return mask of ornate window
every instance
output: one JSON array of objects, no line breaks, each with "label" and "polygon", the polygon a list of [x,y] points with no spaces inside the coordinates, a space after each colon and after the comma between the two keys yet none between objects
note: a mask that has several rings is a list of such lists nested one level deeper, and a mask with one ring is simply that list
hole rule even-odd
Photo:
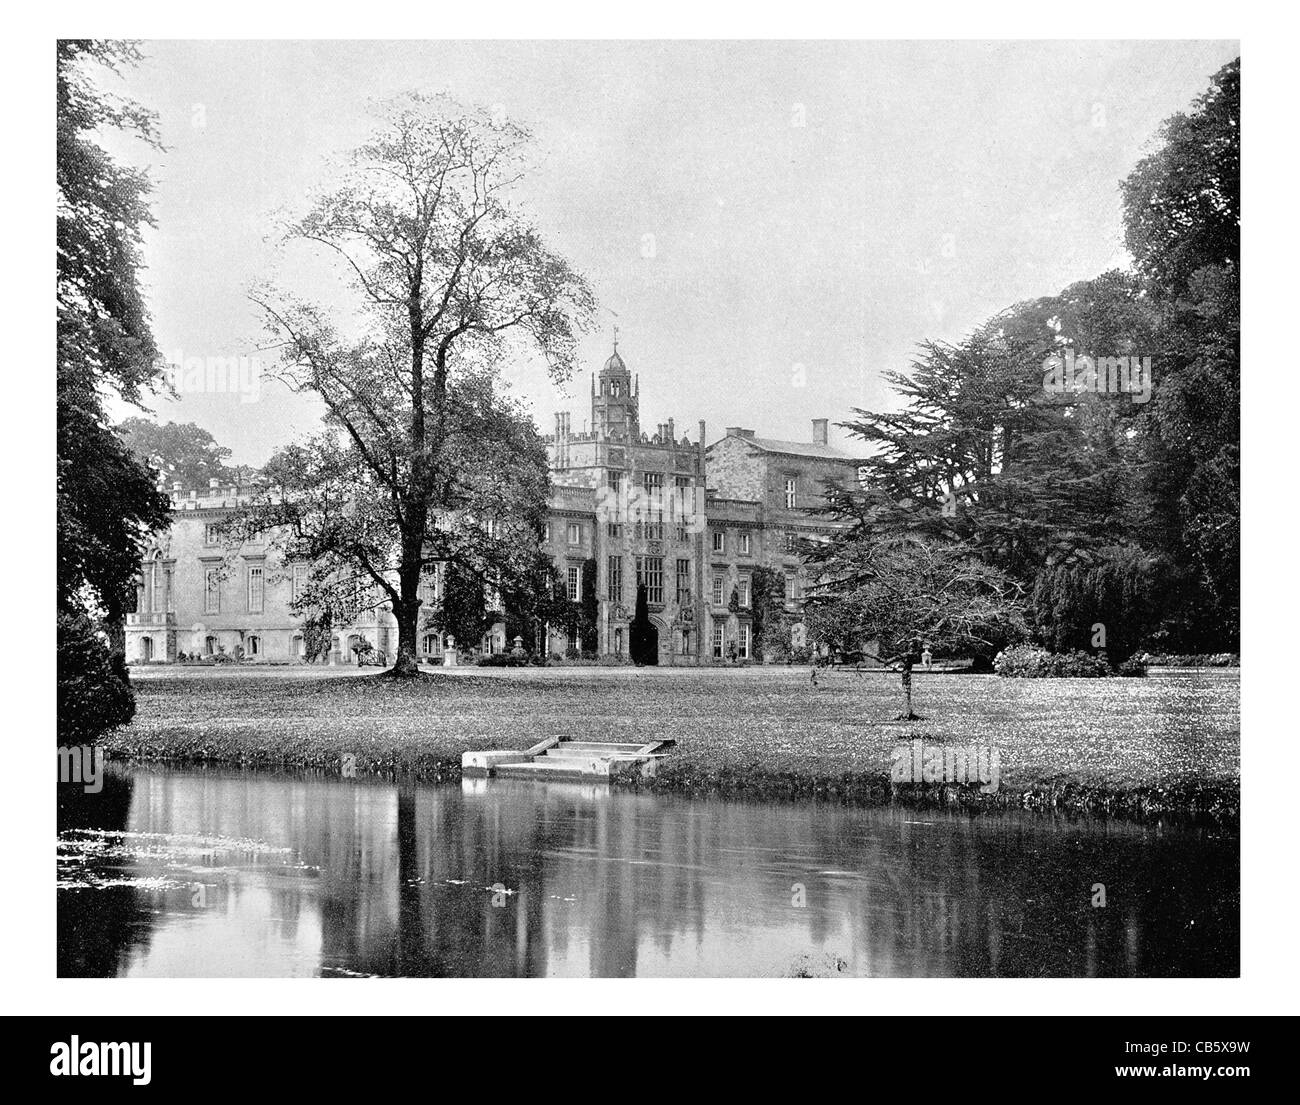
[{"label": "ornate window", "polygon": [[647,586],[647,603],[661,605],[664,601],[663,592],[663,557],[638,557],[638,583]]}]

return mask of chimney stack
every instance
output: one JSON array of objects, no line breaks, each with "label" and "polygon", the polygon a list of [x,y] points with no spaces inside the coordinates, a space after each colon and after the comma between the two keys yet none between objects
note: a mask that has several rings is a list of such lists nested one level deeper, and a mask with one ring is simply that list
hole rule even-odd
[{"label": "chimney stack", "polygon": [[812,420],[813,437],[812,439],[814,444],[823,445],[828,445],[828,419],[822,418]]}]

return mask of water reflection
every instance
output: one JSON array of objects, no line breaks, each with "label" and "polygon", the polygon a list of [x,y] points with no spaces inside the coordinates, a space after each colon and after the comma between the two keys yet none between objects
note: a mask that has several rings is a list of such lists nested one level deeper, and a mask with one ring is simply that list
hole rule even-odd
[{"label": "water reflection", "polygon": [[[475,780],[455,787],[219,771],[115,770],[105,790],[111,801],[63,812],[60,837],[59,970],[61,975],[745,976],[783,974],[799,956],[837,956],[857,975],[1233,975],[1238,966],[1238,842],[1198,832],[1011,815],[973,818],[903,809],[692,801],[611,792],[604,787]],[[1097,883],[1105,885],[1106,907],[1092,905]]]}]

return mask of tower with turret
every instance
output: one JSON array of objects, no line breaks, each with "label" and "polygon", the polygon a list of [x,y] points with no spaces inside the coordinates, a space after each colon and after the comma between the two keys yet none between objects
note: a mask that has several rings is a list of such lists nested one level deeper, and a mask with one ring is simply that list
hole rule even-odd
[{"label": "tower with turret", "polygon": [[613,352],[592,382],[592,405],[591,426],[598,438],[635,443],[640,437],[639,418],[639,381],[633,378],[619,353],[615,339]]}]

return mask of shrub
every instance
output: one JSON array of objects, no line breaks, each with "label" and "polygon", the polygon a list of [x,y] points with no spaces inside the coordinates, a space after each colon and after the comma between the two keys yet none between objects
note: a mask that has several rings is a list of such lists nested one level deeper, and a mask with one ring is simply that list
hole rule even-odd
[{"label": "shrub", "polygon": [[517,655],[513,653],[500,653],[483,655],[477,658],[475,666],[488,667],[524,667],[529,665],[529,660],[526,654],[521,652]]},{"label": "shrub", "polygon": [[57,735],[61,744],[90,743],[111,730],[130,722],[135,712],[135,704],[123,653],[110,650],[106,640],[92,621],[84,615],[60,614],[57,619]]},{"label": "shrub", "polygon": [[1110,667],[1104,658],[1080,650],[1064,653],[1052,653],[1033,645],[1018,645],[1003,650],[994,658],[994,668],[1000,676],[1021,678],[1102,677],[1111,674]]},{"label": "shrub", "polygon": [[1146,664],[1153,666],[1192,667],[1240,667],[1240,654],[1224,652],[1212,654],[1149,654],[1144,657]]},{"label": "shrub", "polygon": [[1125,677],[1147,677],[1147,664],[1140,655],[1134,655],[1119,665],[1117,675]]}]

